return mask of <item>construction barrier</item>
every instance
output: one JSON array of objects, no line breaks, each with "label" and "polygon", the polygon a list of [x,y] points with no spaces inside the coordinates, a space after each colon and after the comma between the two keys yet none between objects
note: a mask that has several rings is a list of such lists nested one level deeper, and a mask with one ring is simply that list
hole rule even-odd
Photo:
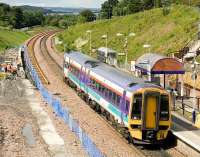
[{"label": "construction barrier", "polygon": [[66,125],[67,124],[68,125],[71,131],[75,133],[75,134],[79,139],[83,147],[88,153],[90,157],[106,157],[102,153],[93,142],[91,139],[82,128],[81,129],[77,121],[73,119],[72,115],[70,113],[69,109],[65,107],[65,109],[63,106],[60,101],[47,90],[42,84],[40,79],[30,60],[27,47],[25,47],[24,50],[24,55],[23,61],[24,59],[26,75],[28,75],[29,80],[30,79],[40,92],[43,98],[53,109],[57,116],[63,119]]}]

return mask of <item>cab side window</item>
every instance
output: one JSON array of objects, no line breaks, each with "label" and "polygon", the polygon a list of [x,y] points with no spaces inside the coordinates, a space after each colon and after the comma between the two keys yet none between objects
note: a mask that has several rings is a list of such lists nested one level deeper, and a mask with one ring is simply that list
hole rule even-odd
[{"label": "cab side window", "polygon": [[134,95],[134,100],[133,101],[132,108],[131,119],[132,119],[136,120],[141,119],[141,115],[142,103],[142,94],[138,94]]},{"label": "cab side window", "polygon": [[69,64],[66,62],[64,62],[64,67],[68,69],[69,69]]},{"label": "cab side window", "polygon": [[166,95],[161,95],[160,108],[160,120],[164,120],[165,121],[169,120],[169,97]]}]

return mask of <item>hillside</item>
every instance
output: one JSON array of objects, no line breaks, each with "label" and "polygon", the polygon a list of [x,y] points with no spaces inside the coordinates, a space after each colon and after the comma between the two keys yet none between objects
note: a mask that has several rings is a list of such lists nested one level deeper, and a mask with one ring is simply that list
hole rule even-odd
[{"label": "hillside", "polygon": [[98,10],[100,9],[92,8],[76,8],[62,7],[45,7],[43,8],[52,11],[50,12],[57,13],[63,13],[74,14],[78,14],[82,11],[86,9],[90,9],[91,11],[95,13],[100,11]]},{"label": "hillside", "polygon": [[27,33],[22,32],[18,31],[13,31],[0,28],[0,53],[3,52],[4,49],[7,48],[19,46],[21,44],[27,39],[30,37]]},{"label": "hillside", "polygon": [[[92,35],[92,42],[93,48],[97,48],[105,45],[105,40],[101,39],[101,36],[107,32],[108,32],[108,47],[112,48],[120,52],[124,52],[123,51],[124,38],[116,36],[116,33],[127,33],[128,31],[136,33],[136,37],[130,37],[129,40],[129,47],[128,45],[129,52],[128,56],[129,60],[135,59],[144,53],[150,50],[143,48],[143,44],[148,44],[152,45],[150,51],[165,54],[171,53],[176,51],[180,49],[189,41],[194,38],[197,32],[198,28],[198,23],[200,19],[200,13],[198,9],[186,6],[180,5],[176,5],[171,8],[171,12],[167,16],[163,16],[162,9],[159,8],[146,11],[123,17],[116,17],[111,20],[104,20],[91,23],[88,23],[74,26],[59,35],[59,38],[64,40],[64,43],[67,43],[68,48],[73,49],[77,47],[77,40],[79,45],[81,43],[87,43],[82,46],[83,52],[89,52],[88,36],[86,32],[88,30],[93,30]],[[59,45],[60,50],[63,50],[63,46]]]},{"label": "hillside", "polygon": [[25,5],[23,6],[19,6],[23,11],[32,12],[42,12],[43,14],[52,13],[52,11],[48,9],[40,7],[32,6]]},{"label": "hillside", "polygon": [[182,4],[190,5],[188,4],[196,6],[200,6],[200,1],[198,0],[189,0],[191,1],[185,0],[175,0],[178,2]]}]

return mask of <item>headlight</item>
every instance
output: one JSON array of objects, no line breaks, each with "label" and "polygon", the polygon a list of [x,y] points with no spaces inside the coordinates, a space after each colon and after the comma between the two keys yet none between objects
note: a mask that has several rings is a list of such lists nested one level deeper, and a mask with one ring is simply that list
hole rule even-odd
[{"label": "headlight", "polygon": [[141,129],[141,125],[131,124],[131,128],[134,129]]}]

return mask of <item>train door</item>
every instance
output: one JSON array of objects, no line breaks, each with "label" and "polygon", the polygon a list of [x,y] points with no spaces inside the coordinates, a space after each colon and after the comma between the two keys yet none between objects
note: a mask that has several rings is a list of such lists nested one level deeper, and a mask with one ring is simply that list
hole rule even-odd
[{"label": "train door", "polygon": [[144,106],[143,123],[143,128],[144,128],[148,130],[157,130],[158,128],[158,121],[159,123],[158,118],[159,98],[159,96],[160,98],[159,93],[153,93],[155,92],[151,93],[145,93],[144,96]]},{"label": "train door", "polygon": [[146,116],[146,129],[154,129],[156,126],[156,107],[157,109],[156,104],[157,106],[156,101],[156,97],[154,96],[148,96],[147,98],[146,111],[147,109]]}]

